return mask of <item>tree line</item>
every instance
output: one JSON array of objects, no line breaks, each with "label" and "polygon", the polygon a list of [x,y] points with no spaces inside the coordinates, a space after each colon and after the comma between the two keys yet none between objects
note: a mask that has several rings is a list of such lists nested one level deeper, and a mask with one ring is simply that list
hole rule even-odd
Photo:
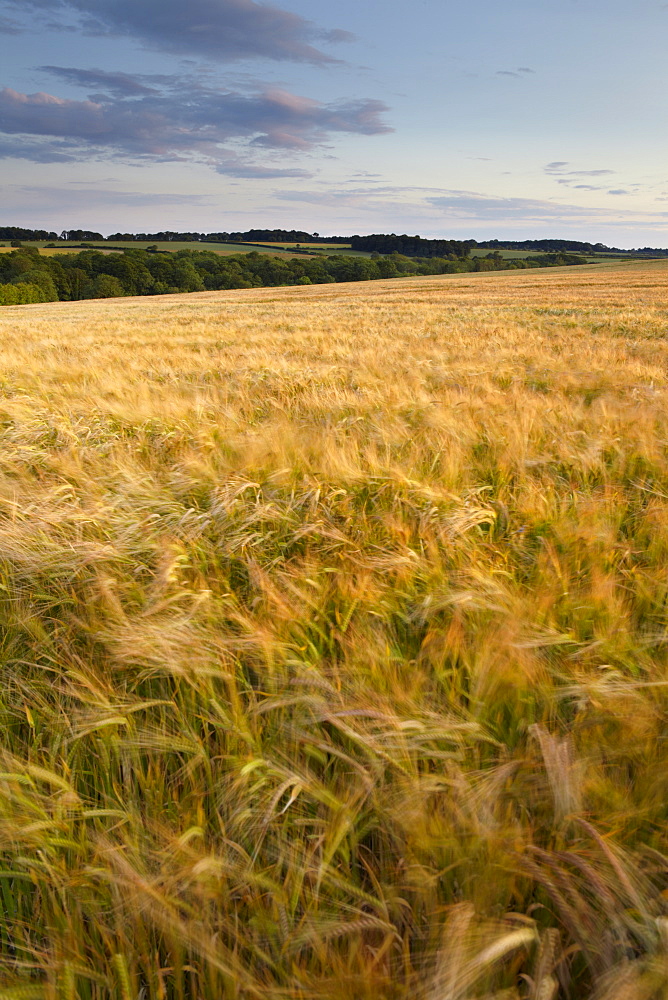
[{"label": "tree line", "polygon": [[614,253],[647,256],[668,256],[668,249],[647,247],[626,250],[597,243],[564,239],[543,239],[518,241],[493,239],[485,241],[467,240],[426,239],[417,235],[382,234],[322,237],[319,233],[284,229],[253,229],[245,231],[212,233],[164,231],[149,233],[115,233],[107,237],[97,232],[80,229],[65,230],[58,234],[52,231],[11,227],[0,227],[0,240],[21,241],[48,241],[64,240],[70,242],[92,241],[97,242],[173,242],[308,243],[316,241],[320,243],[350,243],[353,249],[374,251],[384,254],[398,252],[407,256],[437,257],[446,256],[466,257],[465,249],[514,250],[554,253],[563,252],[585,254]]},{"label": "tree line", "polygon": [[471,248],[475,245],[474,241],[438,240],[423,239],[419,236],[376,234],[365,236],[354,236],[350,238],[351,249],[355,250],[376,252],[380,254],[390,254],[395,252],[406,256],[427,258],[436,257],[443,257],[453,259],[463,259],[469,256]]},{"label": "tree line", "polygon": [[607,246],[602,243],[594,243],[562,239],[546,239],[515,241],[499,240],[495,239],[473,244],[480,249],[499,249],[546,252],[559,252],[563,251],[590,254],[628,254],[662,256],[668,256],[668,249],[653,248],[647,247],[628,250]]},{"label": "tree line", "polygon": [[281,259],[257,252],[226,256],[210,251],[181,250],[175,253],[157,253],[134,249],[108,254],[93,250],[61,257],[41,256],[36,248],[26,247],[0,256],[0,305],[53,301],[275,286],[360,281],[407,276],[501,270],[586,263],[586,259],[572,255],[556,254],[509,262],[492,253],[486,258],[453,259],[432,257],[411,258],[398,254],[361,258],[341,255],[313,258]]}]

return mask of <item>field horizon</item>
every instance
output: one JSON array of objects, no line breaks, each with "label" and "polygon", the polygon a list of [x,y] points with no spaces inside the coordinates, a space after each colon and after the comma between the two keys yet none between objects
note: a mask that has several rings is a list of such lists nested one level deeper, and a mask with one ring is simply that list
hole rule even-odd
[{"label": "field horizon", "polygon": [[0,1000],[666,1000],[668,982],[668,259],[313,285],[41,303],[0,308],[0,599],[3,682],[0,705]]}]

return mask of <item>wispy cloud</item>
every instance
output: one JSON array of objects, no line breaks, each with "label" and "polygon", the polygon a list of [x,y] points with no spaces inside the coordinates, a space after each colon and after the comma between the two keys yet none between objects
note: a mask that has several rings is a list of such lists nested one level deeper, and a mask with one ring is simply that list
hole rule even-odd
[{"label": "wispy cloud", "polygon": [[545,173],[552,176],[571,177],[599,177],[613,174],[617,171],[608,168],[590,169],[585,170],[579,169],[567,169],[571,165],[566,161],[554,161],[545,166]]},{"label": "wispy cloud", "polygon": [[555,232],[563,232],[593,225],[606,227],[637,226],[665,231],[668,227],[668,212],[637,212],[626,209],[583,206],[556,201],[517,197],[493,196],[474,191],[387,185],[375,187],[309,189],[305,188],[275,191],[275,197],[280,201],[305,204],[334,212],[337,218],[359,220],[369,216],[376,219],[380,213],[392,221],[392,227],[422,225],[424,230],[441,234],[454,231],[485,229],[525,230],[533,224],[548,225]]},{"label": "wispy cloud", "polygon": [[504,76],[518,78],[531,74],[535,74],[535,70],[528,67],[519,67],[515,70],[498,70],[496,73],[497,76]]},{"label": "wispy cloud", "polygon": [[[638,218],[638,213],[627,210],[611,210],[606,208],[568,204],[554,201],[515,197],[494,197],[468,191],[451,191],[446,193],[428,197],[428,202],[451,219],[478,221],[492,221],[499,224],[517,222],[528,223],[537,222],[561,224],[589,221],[606,224]],[[653,222],[665,229],[668,213],[647,213],[642,225]],[[607,192],[611,194],[627,194],[626,190],[619,189]]]},{"label": "wispy cloud", "polygon": [[561,185],[567,186],[575,190],[599,191],[604,189],[601,185],[579,184],[572,179],[561,178],[557,179],[557,183]]},{"label": "wispy cloud", "polygon": [[305,178],[310,178],[314,175],[307,170],[296,168],[284,168],[244,162],[241,158],[230,154],[220,161],[215,168],[217,173],[234,178],[253,179]]},{"label": "wispy cloud", "polygon": [[80,207],[83,201],[88,206],[92,204],[103,204],[109,207],[178,206],[205,206],[213,204],[210,196],[182,193],[138,192],[92,187],[86,187],[85,192],[78,190],[69,190],[65,187],[44,187],[16,185],[11,190],[11,194],[15,197],[19,194],[31,201],[51,207],[56,204],[61,208]]}]

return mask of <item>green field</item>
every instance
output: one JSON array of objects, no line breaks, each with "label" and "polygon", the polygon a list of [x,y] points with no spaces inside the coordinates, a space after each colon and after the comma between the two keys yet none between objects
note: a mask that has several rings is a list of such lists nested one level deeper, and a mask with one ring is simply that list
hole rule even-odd
[{"label": "green field", "polygon": [[[233,254],[246,253],[254,251],[265,252],[281,257],[291,257],[296,255],[290,252],[289,245],[273,244],[267,244],[266,251],[259,245],[231,243],[211,243],[196,241],[187,242],[171,241],[158,242],[154,241],[114,241],[110,243],[94,241],[85,241],[87,247],[102,251],[111,252],[115,249],[145,249],[156,245],[160,251],[175,252],[182,250],[190,250],[202,252],[207,251],[224,254]],[[68,244],[63,242],[56,245],[46,252],[56,255],[65,252],[81,252],[82,246],[77,243]],[[42,250],[48,247],[49,241],[25,241],[23,246],[33,246]],[[4,245],[0,243],[0,249],[11,250],[10,241],[4,241]]]},{"label": "green field", "polygon": [[[491,250],[487,248],[475,248],[470,251],[471,257],[485,257],[492,253],[499,253],[502,258],[508,260],[524,259],[528,257],[538,257],[545,256],[546,252],[538,250],[519,250],[507,249]],[[576,251],[567,251],[579,254],[577,256],[585,256],[588,262],[611,261],[619,262],[619,261],[635,259],[630,253],[628,257],[617,254],[581,254]]]},{"label": "green field", "polygon": [[470,251],[471,257],[486,257],[491,253],[499,253],[503,259],[523,259],[532,256],[540,256],[544,254],[540,251],[506,250],[507,249],[491,250],[488,248],[474,248]]},{"label": "green field", "polygon": [[280,247],[286,250],[291,249],[307,249],[318,255],[325,255],[330,256],[340,254],[348,256],[365,257],[370,257],[372,252],[368,251],[351,250],[350,243],[339,243],[335,244],[329,243],[260,243],[252,245],[256,247]]}]

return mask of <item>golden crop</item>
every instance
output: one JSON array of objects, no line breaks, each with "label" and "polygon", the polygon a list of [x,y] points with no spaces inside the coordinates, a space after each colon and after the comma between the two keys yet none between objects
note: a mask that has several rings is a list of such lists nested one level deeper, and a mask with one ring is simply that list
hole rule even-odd
[{"label": "golden crop", "polygon": [[662,1000],[668,989],[668,751],[668,261],[337,285],[11,307],[0,310],[0,577],[2,654],[0,706],[0,1000],[136,1000]]}]

